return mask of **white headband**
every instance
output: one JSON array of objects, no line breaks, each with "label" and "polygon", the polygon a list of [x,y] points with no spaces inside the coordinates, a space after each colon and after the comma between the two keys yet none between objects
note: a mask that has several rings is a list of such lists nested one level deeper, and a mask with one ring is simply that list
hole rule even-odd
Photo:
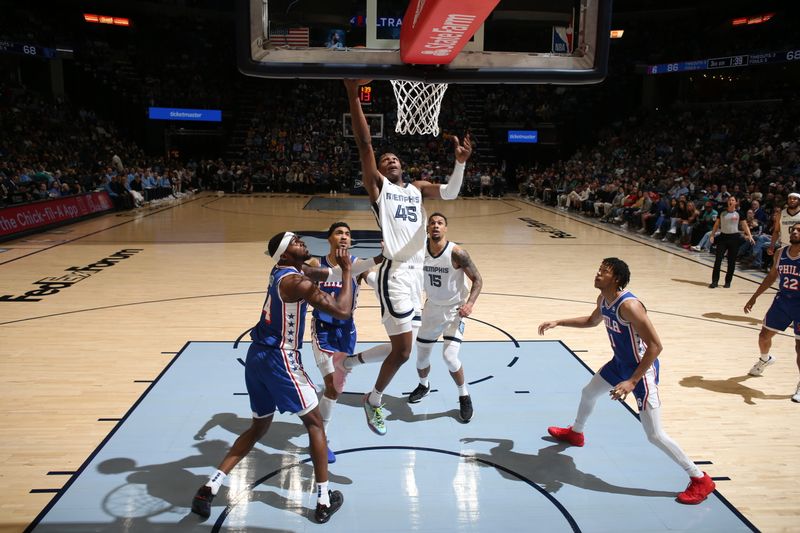
[{"label": "white headband", "polygon": [[788,197],[795,197],[799,199],[800,199],[800,193],[794,192],[788,194]]},{"label": "white headband", "polygon": [[[280,260],[281,255],[285,252],[292,240],[295,236],[295,234],[291,232],[286,232],[275,252],[271,257],[277,264]],[[268,249],[265,253],[268,254]]]}]

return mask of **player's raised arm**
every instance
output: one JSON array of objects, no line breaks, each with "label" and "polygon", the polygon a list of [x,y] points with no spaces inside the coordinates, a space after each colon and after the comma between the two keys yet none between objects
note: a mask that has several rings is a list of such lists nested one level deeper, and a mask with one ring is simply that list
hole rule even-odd
[{"label": "player's raised arm", "polygon": [[458,196],[463,180],[466,163],[472,152],[471,134],[467,133],[462,144],[457,136],[450,136],[455,146],[455,161],[454,169],[448,180],[448,184],[442,185],[434,184],[427,181],[415,181],[413,184],[419,188],[425,198],[452,200]]},{"label": "player's raised arm", "polygon": [[322,266],[317,258],[311,258],[302,265],[301,269],[304,275],[316,282],[323,282],[327,280],[331,273],[331,269],[327,267]]},{"label": "player's raised arm", "polygon": [[346,88],[351,118],[352,129],[356,145],[358,150],[361,163],[363,178],[363,183],[371,201],[375,202],[379,195],[383,179],[378,170],[372,145],[370,131],[358,97],[358,87],[363,84],[363,80],[343,80]]},{"label": "player's raised arm", "polygon": [[[288,276],[281,281],[280,292],[281,297],[287,302],[292,302],[304,299],[312,306],[328,313],[332,316],[339,319],[348,319],[352,314],[352,284],[344,282],[338,296],[334,298],[331,294],[321,291],[317,285],[309,278],[305,276]],[[336,261],[341,269],[343,277],[347,278],[351,276],[351,265],[348,250],[336,249]]]},{"label": "player's raised arm", "polygon": [[598,299],[598,304],[593,311],[591,315],[585,316],[544,322],[539,325],[538,332],[541,336],[548,330],[559,326],[581,328],[586,328],[598,326],[602,321],[602,316]]},{"label": "player's raised arm", "polygon": [[768,275],[764,278],[759,286],[744,307],[744,312],[749,313],[752,309],[758,297],[770,287],[778,277],[778,267],[780,260],[780,254],[776,254],[776,258],[773,260],[773,264]]}]

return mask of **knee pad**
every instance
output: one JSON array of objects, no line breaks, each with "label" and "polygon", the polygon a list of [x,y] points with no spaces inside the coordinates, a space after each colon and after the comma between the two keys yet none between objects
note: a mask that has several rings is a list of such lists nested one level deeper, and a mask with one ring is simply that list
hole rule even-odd
[{"label": "knee pad", "polygon": [[449,371],[452,373],[458,372],[461,368],[462,364],[458,356],[460,348],[460,343],[458,342],[445,340],[444,343],[443,355],[444,361]]},{"label": "knee pad", "polygon": [[430,367],[430,357],[434,344],[432,343],[416,341],[417,354],[417,358],[416,365],[417,369],[424,369]]}]

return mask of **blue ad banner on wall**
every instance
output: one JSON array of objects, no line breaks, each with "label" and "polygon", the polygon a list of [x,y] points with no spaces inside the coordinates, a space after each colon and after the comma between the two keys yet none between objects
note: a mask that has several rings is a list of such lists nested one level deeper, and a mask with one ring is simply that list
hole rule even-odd
[{"label": "blue ad banner on wall", "polygon": [[538,130],[509,130],[507,142],[510,143],[538,143]]},{"label": "blue ad banner on wall", "polygon": [[161,108],[163,107],[149,107],[149,119],[154,120],[196,121],[222,122],[222,114],[221,110],[207,109]]}]

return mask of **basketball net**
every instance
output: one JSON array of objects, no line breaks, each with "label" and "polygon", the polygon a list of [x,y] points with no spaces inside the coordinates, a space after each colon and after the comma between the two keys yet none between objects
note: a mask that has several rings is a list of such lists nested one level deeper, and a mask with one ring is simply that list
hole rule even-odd
[{"label": "basketball net", "polygon": [[404,80],[391,80],[392,85],[397,102],[397,121],[394,132],[401,134],[431,134],[438,137],[439,132],[438,119],[444,94],[448,87],[448,83],[428,83]]}]

